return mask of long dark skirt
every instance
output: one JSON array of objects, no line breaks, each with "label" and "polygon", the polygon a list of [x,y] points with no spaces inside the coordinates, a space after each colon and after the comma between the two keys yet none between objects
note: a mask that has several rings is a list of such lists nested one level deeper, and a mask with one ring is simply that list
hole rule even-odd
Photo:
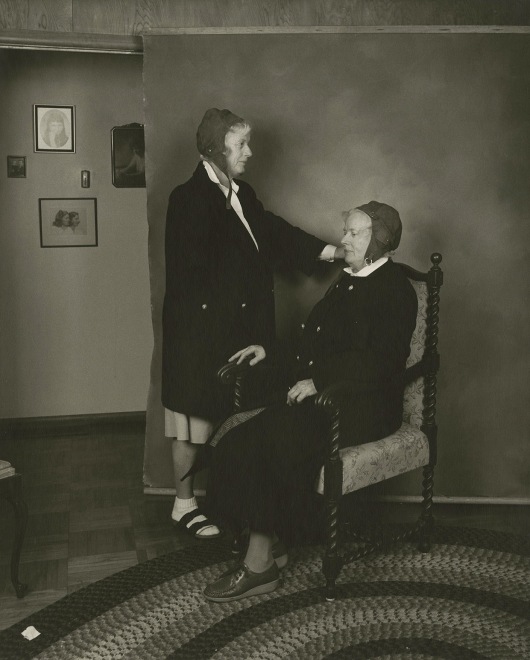
[{"label": "long dark skirt", "polygon": [[291,543],[308,538],[315,526],[315,517],[319,515],[319,499],[315,493],[316,478],[324,461],[329,418],[315,407],[312,397],[293,407],[282,404],[272,406],[227,432],[213,449],[207,487],[206,508],[210,516],[220,524],[237,531],[248,526],[250,530],[270,534],[276,533],[284,542]]}]

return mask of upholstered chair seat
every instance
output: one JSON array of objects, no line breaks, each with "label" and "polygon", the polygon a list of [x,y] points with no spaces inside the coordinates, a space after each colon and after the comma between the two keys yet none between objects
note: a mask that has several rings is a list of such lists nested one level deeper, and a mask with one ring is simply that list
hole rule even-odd
[{"label": "upholstered chair seat", "polygon": [[[401,427],[395,433],[380,440],[346,448],[339,451],[343,467],[343,478],[342,495],[347,494],[393,477],[427,465],[429,461],[429,445],[427,437],[421,430],[404,422]],[[322,468],[319,477],[316,490],[320,494],[324,494],[324,468]]]}]

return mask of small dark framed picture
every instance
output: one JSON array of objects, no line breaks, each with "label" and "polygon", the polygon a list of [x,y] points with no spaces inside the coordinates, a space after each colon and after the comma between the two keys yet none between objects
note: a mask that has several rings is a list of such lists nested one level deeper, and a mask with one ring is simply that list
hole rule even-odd
[{"label": "small dark framed picture", "polygon": [[26,178],[26,156],[13,156],[7,155],[7,174],[8,178]]},{"label": "small dark framed picture", "polygon": [[115,187],[122,188],[139,188],[146,187],[145,170],[145,154],[144,127],[140,124],[135,123],[122,126],[118,126],[111,129],[111,150],[112,172],[112,182]]},{"label": "small dark framed picture", "polygon": [[98,245],[97,219],[97,198],[39,198],[39,205],[40,241],[42,247],[94,247]]},{"label": "small dark framed picture", "polygon": [[66,106],[34,105],[34,152],[75,153],[75,106]]}]

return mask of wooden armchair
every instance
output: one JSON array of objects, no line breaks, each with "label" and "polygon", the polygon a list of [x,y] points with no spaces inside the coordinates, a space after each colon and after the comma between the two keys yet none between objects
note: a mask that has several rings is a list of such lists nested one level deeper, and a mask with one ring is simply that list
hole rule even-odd
[{"label": "wooden armchair", "polygon": [[[428,552],[434,519],[432,512],[433,477],[437,454],[436,397],[436,378],[439,367],[438,338],[439,293],[443,280],[440,254],[434,253],[431,257],[432,266],[428,272],[420,272],[404,264],[399,264],[411,282],[418,296],[418,309],[416,327],[411,340],[411,351],[407,364],[402,427],[393,434],[377,441],[340,449],[341,407],[348,398],[348,382],[332,384],[315,397],[315,404],[329,414],[330,422],[328,455],[316,485],[317,492],[323,495],[326,509],[326,546],[322,569],[326,580],[326,599],[334,601],[336,581],[344,565],[361,558],[389,544],[415,538],[420,552]],[[406,530],[385,535],[365,536],[352,535],[353,539],[360,542],[353,551],[342,551],[339,547],[339,506],[343,496],[420,467],[423,471],[421,514],[417,522]],[[242,409],[243,385],[247,370],[246,365],[227,364],[218,373],[221,382],[234,386],[234,413]]]}]

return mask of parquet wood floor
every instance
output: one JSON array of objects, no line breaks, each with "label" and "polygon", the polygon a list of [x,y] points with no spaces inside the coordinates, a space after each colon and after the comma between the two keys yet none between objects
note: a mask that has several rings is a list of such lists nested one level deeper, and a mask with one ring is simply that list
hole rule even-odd
[{"label": "parquet wood floor", "polygon": [[[79,588],[136,564],[197,542],[174,529],[169,521],[173,498],[165,496],[144,496],[142,481],[144,430],[143,425],[130,423],[97,428],[79,435],[16,438],[0,437],[0,458],[9,460],[23,475],[23,489],[30,513],[20,566],[20,579],[30,586],[24,599],[16,599],[10,579],[10,561],[14,524],[13,511],[7,502],[0,500],[0,630],[5,628]],[[520,533],[530,531],[529,507],[515,506],[444,506],[436,507],[436,519],[442,523],[473,526]],[[381,514],[399,520],[411,518],[416,514],[416,504],[379,505]]]}]

